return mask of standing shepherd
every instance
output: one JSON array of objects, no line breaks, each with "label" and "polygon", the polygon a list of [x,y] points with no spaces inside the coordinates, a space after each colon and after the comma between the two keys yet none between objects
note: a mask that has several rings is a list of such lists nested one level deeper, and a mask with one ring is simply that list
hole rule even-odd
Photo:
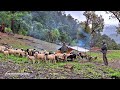
[{"label": "standing shepherd", "polygon": [[107,52],[107,45],[103,39],[102,44],[101,51],[103,54],[103,60],[105,65],[108,66],[108,61],[106,56]]}]

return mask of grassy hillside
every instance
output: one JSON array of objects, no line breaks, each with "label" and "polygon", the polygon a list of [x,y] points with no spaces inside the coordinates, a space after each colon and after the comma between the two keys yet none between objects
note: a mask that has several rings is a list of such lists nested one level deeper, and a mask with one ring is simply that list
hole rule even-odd
[{"label": "grassy hillside", "polygon": [[[33,64],[25,57],[22,58],[11,55],[7,57],[5,57],[1,52],[0,55],[0,76],[1,80],[3,78],[9,79],[7,78],[16,78],[36,79],[87,79],[85,78],[92,79],[106,79],[114,77],[120,77],[120,51],[118,50],[110,50],[112,51],[108,51],[107,57],[108,57],[109,66],[105,66],[101,64],[103,64],[102,55],[100,52],[88,52],[86,53],[92,56],[96,56],[98,57],[97,60],[96,60],[89,62],[85,60],[81,60],[77,59],[75,61],[71,62],[60,62],[55,64],[51,63],[44,63],[42,62]],[[35,39],[31,37],[18,35],[13,35],[15,36],[0,33],[0,44],[6,44],[11,45],[15,48],[25,48],[23,49],[30,48],[44,48],[48,50],[56,50],[56,47],[60,47],[60,46],[53,44],[48,43],[40,40]],[[11,73],[28,73],[31,75],[27,76],[5,76],[5,74],[6,72]],[[69,64],[73,65],[73,70],[66,69],[65,70],[64,65]]]},{"label": "grassy hillside", "polygon": [[0,33],[0,39],[1,37],[0,41],[0,45],[5,45],[6,44],[10,46],[13,46],[13,48],[21,48],[25,49],[30,48],[35,48],[39,50],[40,49],[45,49],[49,51],[56,51],[60,46],[55,44],[46,42],[38,39],[33,38],[29,36],[25,36],[16,34],[13,36],[14,35],[9,35],[4,33]]}]

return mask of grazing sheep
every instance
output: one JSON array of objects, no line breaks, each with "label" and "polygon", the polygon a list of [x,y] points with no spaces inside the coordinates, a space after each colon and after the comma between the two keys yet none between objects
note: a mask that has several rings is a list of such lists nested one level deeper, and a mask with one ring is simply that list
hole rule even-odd
[{"label": "grazing sheep", "polygon": [[33,56],[34,56],[34,54],[36,51],[36,49],[29,49],[25,50],[28,52],[28,55]]},{"label": "grazing sheep", "polygon": [[93,57],[89,56],[88,59],[90,61],[94,60],[93,59]]},{"label": "grazing sheep", "polygon": [[80,52],[80,53],[77,54],[80,56],[83,60],[83,58],[87,59],[87,55]]},{"label": "grazing sheep", "polygon": [[35,58],[36,57],[32,56],[27,55],[28,60],[31,61],[32,61],[33,65],[35,62]]},{"label": "grazing sheep", "polygon": [[2,53],[5,54],[3,55],[8,57],[9,56],[9,52],[7,51],[2,50]]},{"label": "grazing sheep", "polygon": [[8,49],[9,55],[13,54],[14,56],[15,54],[15,50],[13,49]]},{"label": "grazing sheep", "polygon": [[55,54],[49,54],[51,55],[45,54],[46,56],[46,60],[49,60],[49,63],[51,60],[52,63],[56,63],[56,58]]},{"label": "grazing sheep", "polygon": [[19,56],[24,52],[20,49],[17,49],[15,51],[14,49],[14,54],[15,56]]},{"label": "grazing sheep", "polygon": [[88,60],[90,61],[95,60],[98,58],[96,57],[88,56]]},{"label": "grazing sheep", "polygon": [[69,60],[72,61],[77,58],[77,55],[75,54],[69,54],[67,57],[67,59],[71,59]]},{"label": "grazing sheep", "polygon": [[25,51],[21,51],[23,52],[20,52],[20,57],[25,57],[27,53]]},{"label": "grazing sheep", "polygon": [[1,53],[3,49],[4,51],[6,47],[4,46],[0,46],[0,51]]},{"label": "grazing sheep", "polygon": [[32,50],[34,49],[27,49],[28,55],[32,56]]},{"label": "grazing sheep", "polygon": [[37,52],[34,54],[35,57],[38,61],[41,60],[45,62],[46,61],[46,57],[45,54],[41,54]]},{"label": "grazing sheep", "polygon": [[62,54],[61,53],[57,53],[56,55],[55,53],[56,59],[58,62],[59,60],[59,59],[63,61],[67,61],[67,54],[66,53]]}]

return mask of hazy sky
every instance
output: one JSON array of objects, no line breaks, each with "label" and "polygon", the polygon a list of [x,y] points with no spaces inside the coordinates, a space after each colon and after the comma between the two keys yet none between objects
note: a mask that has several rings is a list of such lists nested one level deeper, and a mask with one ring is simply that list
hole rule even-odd
[{"label": "hazy sky", "polygon": [[[97,16],[98,15],[102,15],[104,19],[105,23],[105,24],[114,25],[118,25],[118,21],[115,19],[109,19],[110,14],[107,14],[103,11],[96,11]],[[72,18],[78,19],[80,21],[85,21],[85,16],[83,16],[83,12],[85,11],[65,11],[67,15],[70,14],[74,17]]]}]

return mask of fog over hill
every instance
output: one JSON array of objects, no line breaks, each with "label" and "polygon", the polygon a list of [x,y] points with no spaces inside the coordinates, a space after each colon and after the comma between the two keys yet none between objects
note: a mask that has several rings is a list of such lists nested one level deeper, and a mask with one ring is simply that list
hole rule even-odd
[{"label": "fog over hill", "polygon": [[117,34],[116,30],[116,26],[114,25],[107,25],[109,24],[105,25],[103,32],[101,32],[102,36],[104,34],[108,35],[108,36],[116,41],[116,43],[120,44],[120,35]]}]

